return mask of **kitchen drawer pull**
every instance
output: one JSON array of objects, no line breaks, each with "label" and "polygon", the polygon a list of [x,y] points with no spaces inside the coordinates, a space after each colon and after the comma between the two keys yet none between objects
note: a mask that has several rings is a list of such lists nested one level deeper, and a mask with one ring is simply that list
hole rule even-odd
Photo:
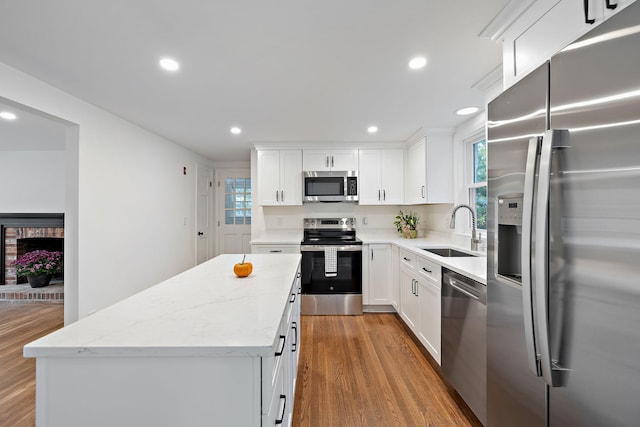
[{"label": "kitchen drawer pull", "polygon": [[423,267],[422,269],[426,272],[431,274],[432,272],[432,270],[428,270],[427,268]]},{"label": "kitchen drawer pull", "polygon": [[282,355],[284,351],[285,344],[286,338],[284,335],[280,335],[279,340],[280,338],[280,342],[279,349],[275,352],[275,356],[278,357]]},{"label": "kitchen drawer pull", "polygon": [[290,300],[290,303],[294,303],[296,299],[296,294],[294,293],[292,293],[292,296]]},{"label": "kitchen drawer pull", "polygon": [[297,350],[297,338],[298,332],[297,322],[292,322],[292,328],[294,332],[294,341],[292,344],[292,352],[296,352]]},{"label": "kitchen drawer pull", "polygon": [[412,261],[411,260],[411,259],[404,257],[403,258],[404,260],[408,262]]},{"label": "kitchen drawer pull", "polygon": [[282,405],[280,413],[281,414],[279,418],[275,420],[275,425],[279,425],[283,423],[284,418],[285,414],[286,402],[286,395],[280,395],[280,400]]},{"label": "kitchen drawer pull", "polygon": [[273,253],[282,253],[282,250],[271,250],[268,252]]}]

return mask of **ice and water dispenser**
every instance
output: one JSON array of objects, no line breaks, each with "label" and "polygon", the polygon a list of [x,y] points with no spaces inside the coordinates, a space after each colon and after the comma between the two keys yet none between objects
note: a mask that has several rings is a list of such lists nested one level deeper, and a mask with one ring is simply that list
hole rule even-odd
[{"label": "ice and water dispenser", "polygon": [[498,196],[498,234],[497,238],[498,242],[498,250],[497,275],[507,279],[521,283],[522,274],[521,259],[523,196],[522,194],[510,194]]}]

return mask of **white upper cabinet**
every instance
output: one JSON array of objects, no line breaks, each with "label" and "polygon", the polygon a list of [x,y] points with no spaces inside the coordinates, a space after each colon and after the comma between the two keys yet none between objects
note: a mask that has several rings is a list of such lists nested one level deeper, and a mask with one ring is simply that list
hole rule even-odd
[{"label": "white upper cabinet", "polygon": [[399,205],[404,203],[404,149],[367,149],[359,151],[359,168],[358,172],[359,190],[359,205],[377,205],[384,204]]},{"label": "white upper cabinet", "polygon": [[259,204],[263,206],[275,206],[302,205],[302,150],[259,150],[257,154],[258,160],[258,180]]},{"label": "white upper cabinet", "polygon": [[[509,87],[543,63],[556,53],[581,36],[622,9],[636,0],[619,0],[615,1],[597,0],[584,1],[580,0],[535,0],[526,10],[514,9],[510,18],[509,13],[503,17],[502,24],[507,28],[502,36],[503,40],[503,72],[504,88]],[[607,8],[607,2],[611,5],[616,4],[615,10]],[[593,23],[587,23],[587,16]]]},{"label": "white upper cabinet", "polygon": [[358,150],[325,150],[305,149],[303,152],[303,171],[349,171],[358,170]]},{"label": "white upper cabinet", "polygon": [[407,166],[405,172],[405,204],[453,203],[453,158],[452,141],[450,135],[436,135],[421,138],[407,149]]}]

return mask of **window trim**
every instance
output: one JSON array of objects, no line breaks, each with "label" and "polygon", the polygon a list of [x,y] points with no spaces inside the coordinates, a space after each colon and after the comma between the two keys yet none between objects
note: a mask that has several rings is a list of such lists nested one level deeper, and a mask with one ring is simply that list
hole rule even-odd
[{"label": "window trim", "polygon": [[[475,132],[463,140],[464,145],[465,161],[464,163],[465,167],[464,177],[467,203],[475,209],[475,201],[472,196],[472,192],[478,188],[487,187],[487,181],[479,182],[474,182],[474,145],[479,142],[487,140],[484,129]],[[471,215],[466,211],[467,220],[460,223],[464,224],[463,232],[470,235],[472,231],[472,226]],[[486,231],[487,230],[478,228],[478,230]]]}]

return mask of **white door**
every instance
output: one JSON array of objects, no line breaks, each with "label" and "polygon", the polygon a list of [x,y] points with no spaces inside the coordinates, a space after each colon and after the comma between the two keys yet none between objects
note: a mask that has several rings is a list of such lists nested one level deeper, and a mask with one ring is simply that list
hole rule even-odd
[{"label": "white door", "polygon": [[213,170],[209,167],[198,164],[197,169],[196,228],[196,264],[199,264],[211,258],[213,254],[212,243],[210,238],[212,231],[212,212]]},{"label": "white door", "polygon": [[251,253],[250,243],[251,235],[251,227],[252,185],[249,169],[234,170],[217,170],[218,196],[218,254],[233,253]]}]

